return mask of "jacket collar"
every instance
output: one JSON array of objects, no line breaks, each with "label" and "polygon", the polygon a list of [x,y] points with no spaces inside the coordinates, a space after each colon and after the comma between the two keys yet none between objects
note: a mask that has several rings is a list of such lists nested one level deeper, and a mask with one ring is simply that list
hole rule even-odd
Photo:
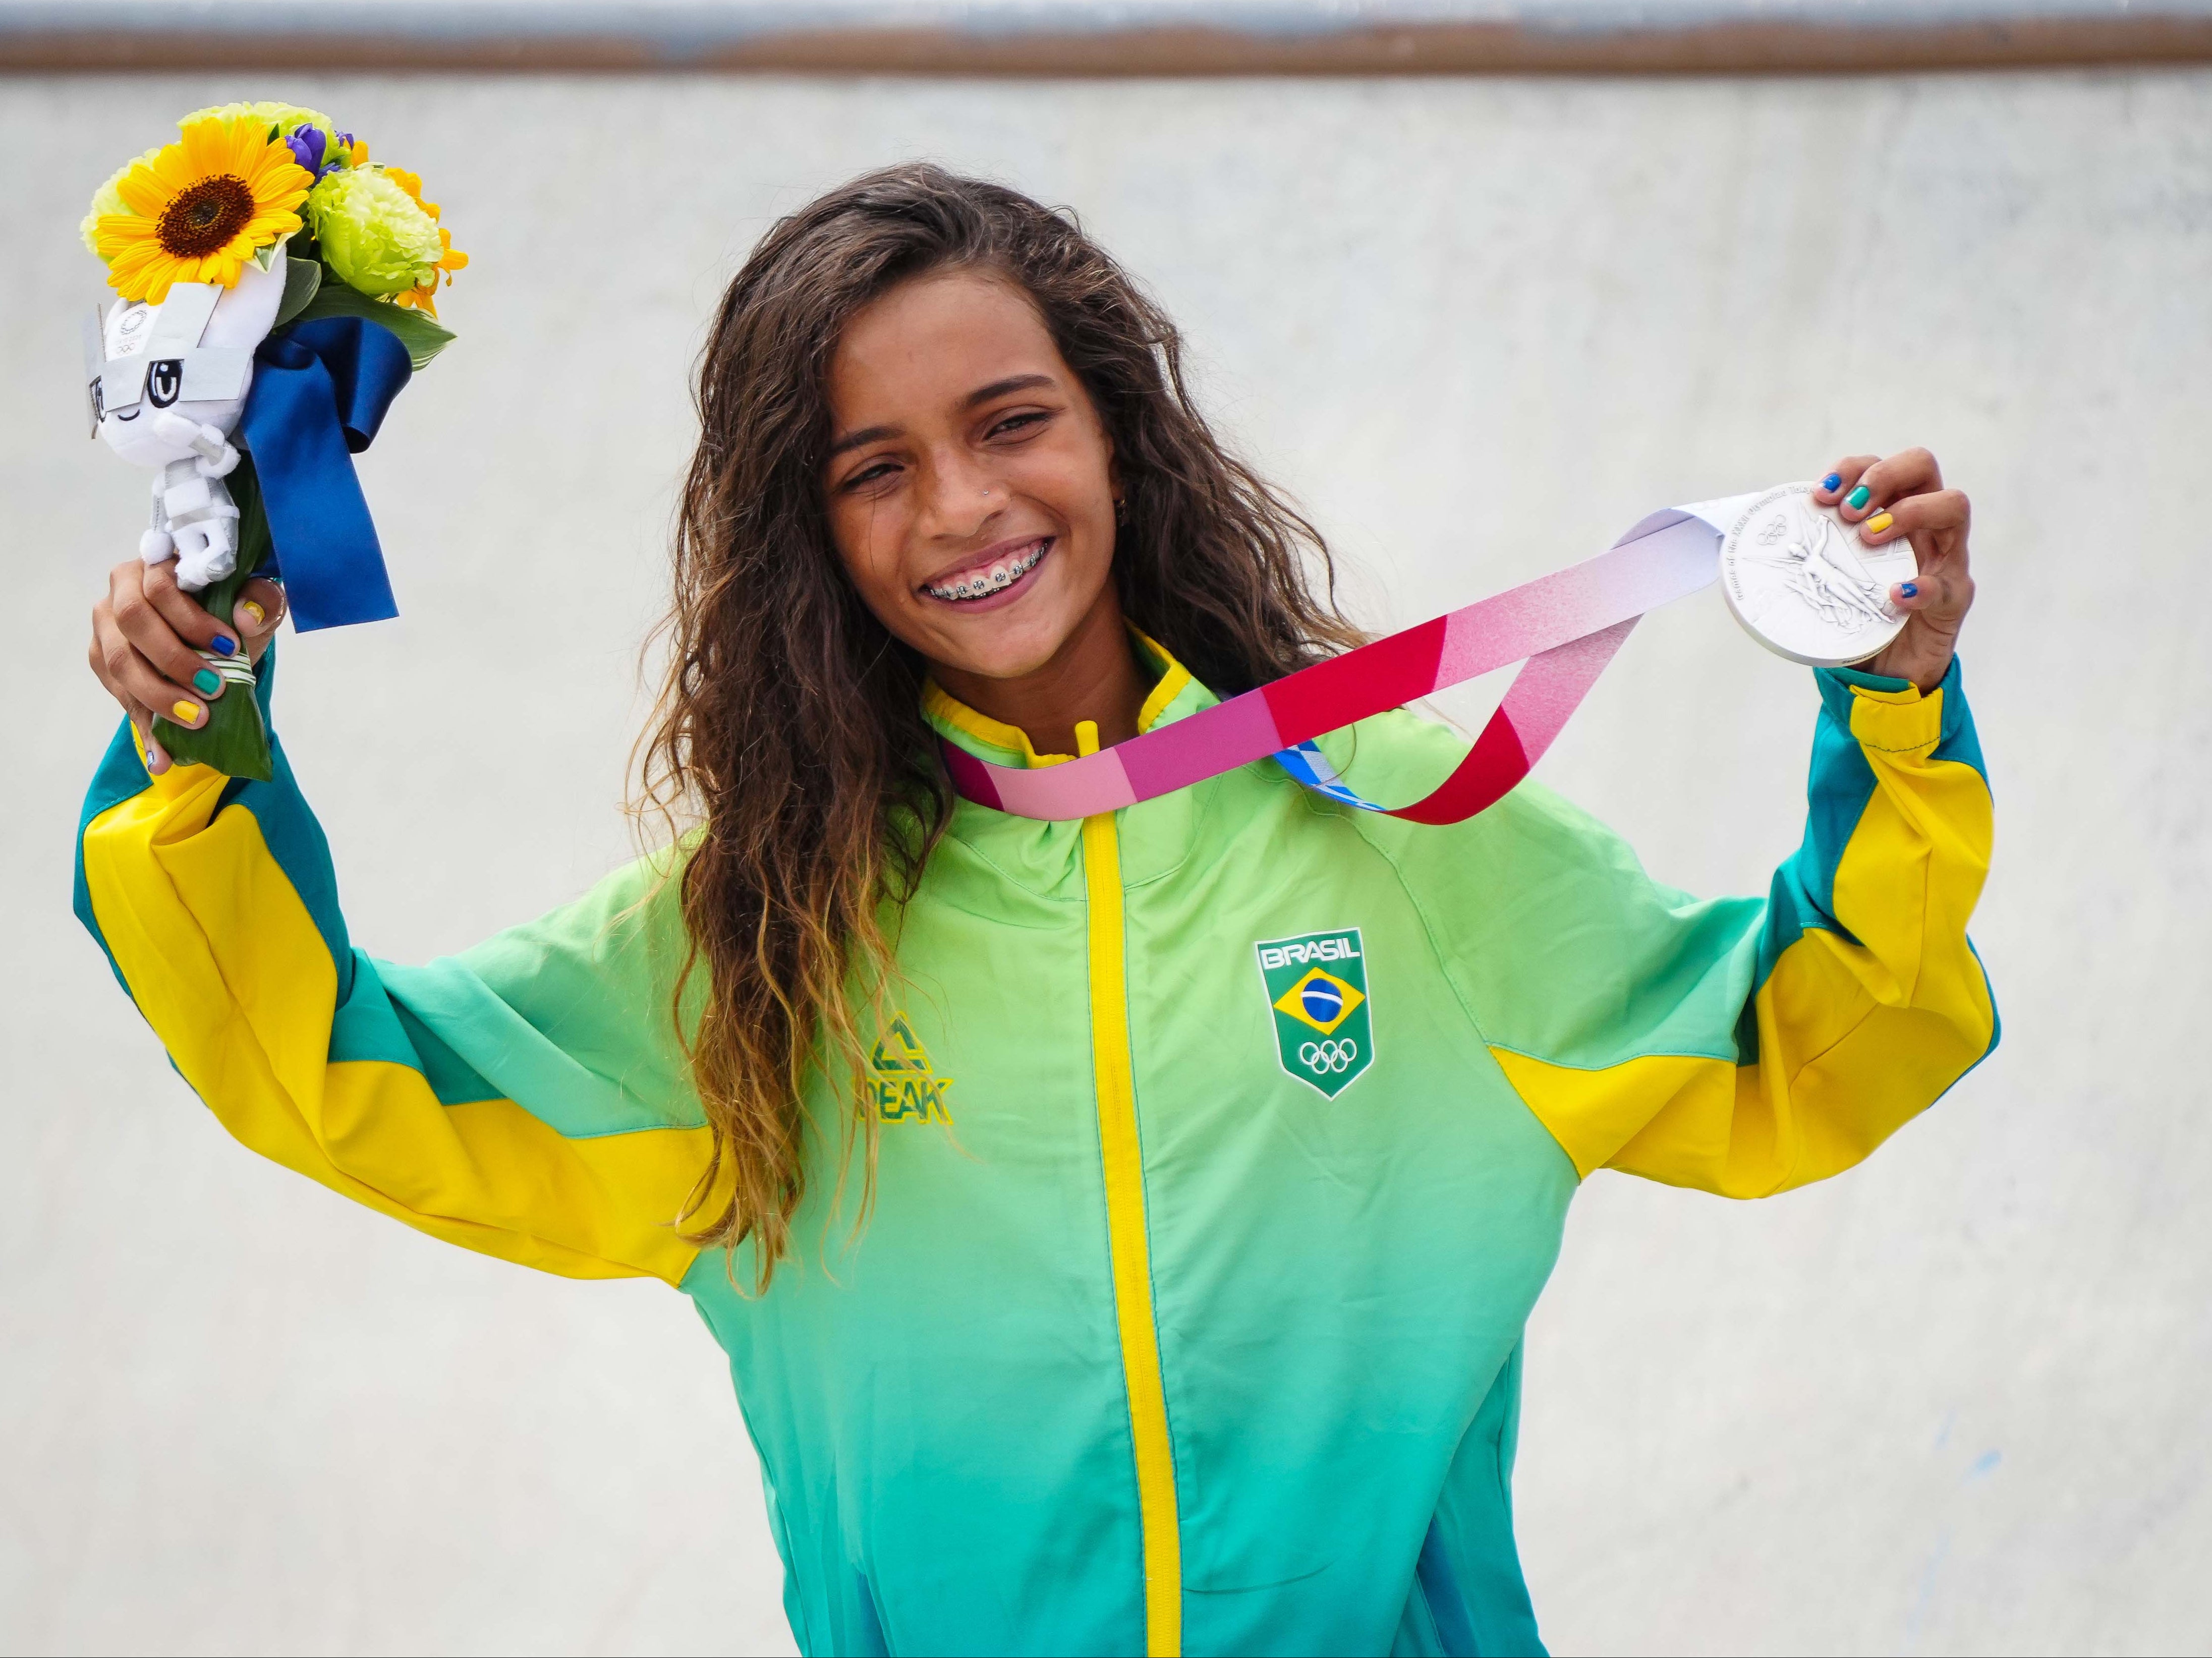
[{"label": "jacket collar", "polygon": [[[1076,756],[1064,754],[1036,752],[1024,731],[986,716],[952,696],[933,679],[925,681],[921,707],[926,720],[940,735],[972,755],[994,763],[1026,768],[1062,763]],[[1140,657],[1157,677],[1138,715],[1139,733],[1186,717],[1218,701],[1165,648],[1133,626],[1129,629]]]},{"label": "jacket collar", "polygon": [[[1080,861],[1080,824],[1023,818],[963,800],[957,803],[945,845],[933,857],[979,859],[1004,880],[1052,908],[1085,901]],[[1168,877],[1187,859],[1206,788],[1200,784],[1118,811],[1123,884],[1132,888]],[[980,714],[931,681],[925,683],[921,710],[930,726],[947,740],[979,758],[1002,765],[1028,767],[1064,763],[1073,756],[1037,753],[1022,731]],[[1139,657],[1158,677],[1138,715],[1140,732],[1188,717],[1218,701],[1158,643],[1132,628]],[[995,905],[1002,919],[1013,919],[1013,911]]]}]

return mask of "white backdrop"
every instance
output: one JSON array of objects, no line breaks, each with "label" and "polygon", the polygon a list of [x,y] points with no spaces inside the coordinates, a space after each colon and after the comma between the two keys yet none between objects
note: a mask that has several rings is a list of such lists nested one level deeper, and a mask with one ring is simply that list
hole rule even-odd
[{"label": "white backdrop", "polygon": [[[142,522],[144,481],[82,435],[75,316],[100,287],[74,229],[92,186],[195,106],[274,92],[325,107],[423,177],[474,263],[446,304],[462,339],[401,401],[362,468],[405,615],[285,647],[281,726],[332,838],[356,939],[380,955],[422,960],[566,900],[625,853],[620,800],[641,633],[660,600],[671,491],[690,439],[685,376],[719,287],[773,216],[863,167],[927,155],[1074,203],[1188,326],[1209,406],[1336,539],[1364,618],[1396,625],[1594,550],[1650,507],[1812,474],[1842,451],[1927,442],[1975,499],[1981,600],[1966,653],[2000,810],[1997,863],[1976,930],[2007,1022],[2000,1054],[1851,1177],[1745,1207],[1601,1175],[1583,1195],[1531,1339],[1518,1494],[1524,1556],[1545,1631],[1558,1651],[2130,1651],[2199,1648],[2212,1633],[2212,1505],[2203,1388],[2212,1353],[2212,1143],[2204,1119],[2208,547],[2191,485],[2212,478],[2212,75],[2179,72],[1821,81],[969,83],[901,81],[234,79],[2,81],[0,452],[15,633],[1,851],[0,1645],[15,1651],[788,1651],[751,1457],[715,1348],[675,1296],[653,1284],[573,1284],[445,1248],[355,1208],[232,1145],[176,1078],[67,913],[71,826],[111,717],[83,667],[86,607]],[[1807,676],[1753,648],[1708,594],[1640,629],[1543,770],[1632,836],[1656,875],[1694,889],[1754,890],[1796,839],[1812,695]]]}]

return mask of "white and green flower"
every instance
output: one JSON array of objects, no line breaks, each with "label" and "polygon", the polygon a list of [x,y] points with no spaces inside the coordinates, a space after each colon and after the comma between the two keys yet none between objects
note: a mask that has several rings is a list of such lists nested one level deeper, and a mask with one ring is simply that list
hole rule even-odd
[{"label": "white and green flower", "polygon": [[420,288],[435,280],[447,251],[436,222],[416,197],[377,167],[335,171],[324,177],[308,195],[305,209],[308,226],[319,243],[323,259],[344,283],[363,294],[387,298]]}]

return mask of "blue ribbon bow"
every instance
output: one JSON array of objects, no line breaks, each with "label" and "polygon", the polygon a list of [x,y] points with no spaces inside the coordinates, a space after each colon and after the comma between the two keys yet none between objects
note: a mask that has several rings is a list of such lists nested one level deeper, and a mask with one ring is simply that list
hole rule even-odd
[{"label": "blue ribbon bow", "polygon": [[408,350],[391,331],[361,318],[334,317],[294,324],[268,337],[255,351],[257,366],[240,424],[262,491],[276,563],[295,629],[305,631],[389,618],[398,614],[376,531],[350,458],[370,445],[391,403],[411,376]]}]

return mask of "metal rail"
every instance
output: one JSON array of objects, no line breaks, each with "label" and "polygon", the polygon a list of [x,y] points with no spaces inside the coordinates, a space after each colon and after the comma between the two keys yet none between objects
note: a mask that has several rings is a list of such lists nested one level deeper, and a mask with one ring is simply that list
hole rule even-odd
[{"label": "metal rail", "polygon": [[2212,62],[2212,0],[1676,0],[1672,4],[1597,0],[653,0],[558,3],[554,0],[386,0],[378,7],[317,7],[274,0],[0,0],[0,74],[334,68],[390,72],[752,72],[1023,76],[1540,74],[1818,74]]}]

